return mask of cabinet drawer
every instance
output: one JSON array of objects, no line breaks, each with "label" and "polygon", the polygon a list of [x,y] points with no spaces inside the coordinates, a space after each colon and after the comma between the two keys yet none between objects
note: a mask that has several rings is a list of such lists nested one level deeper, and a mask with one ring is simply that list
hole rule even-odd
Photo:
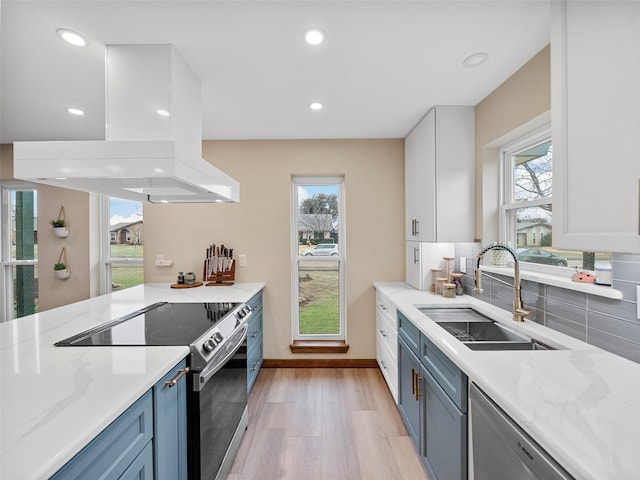
[{"label": "cabinet drawer", "polygon": [[376,311],[379,312],[385,316],[394,330],[397,331],[397,323],[396,319],[397,317],[395,305],[390,302],[386,297],[379,292],[377,292],[376,297]]},{"label": "cabinet drawer", "polygon": [[421,338],[420,349],[420,356],[421,362],[445,392],[463,413],[467,413],[467,376],[443,353],[427,338],[423,335]]},{"label": "cabinet drawer", "polygon": [[261,333],[259,336],[255,338],[253,347],[247,351],[247,391],[250,392],[260,370],[263,359],[263,337]]},{"label": "cabinet drawer", "polygon": [[246,303],[253,309],[262,307],[262,291],[255,295],[249,300]]},{"label": "cabinet drawer", "polygon": [[152,443],[149,443],[143,450],[129,467],[118,480],[152,480],[155,478],[153,464],[153,454]]},{"label": "cabinet drawer", "polygon": [[247,337],[248,348],[251,348],[255,342],[258,336],[262,335],[263,329],[263,317],[261,309],[257,311],[254,311],[250,317],[248,324]]},{"label": "cabinet drawer", "polygon": [[379,338],[390,350],[393,356],[393,358],[397,358],[397,332],[393,329],[388,320],[378,309],[376,312],[376,328],[377,330],[376,334]]},{"label": "cabinet drawer", "polygon": [[416,326],[402,314],[403,313],[398,312],[398,333],[405,341],[409,347],[413,352],[416,356],[420,356],[420,332]]},{"label": "cabinet drawer", "polygon": [[[394,355],[383,341],[379,335],[377,338],[377,361],[395,402],[397,403],[398,376],[397,361],[397,356]],[[397,345],[397,339],[396,341],[396,347]]]},{"label": "cabinet drawer", "polygon": [[150,390],[128,409],[84,448],[60,470],[51,478],[56,480],[85,478],[118,479],[151,440],[153,436],[153,400],[152,391]]}]

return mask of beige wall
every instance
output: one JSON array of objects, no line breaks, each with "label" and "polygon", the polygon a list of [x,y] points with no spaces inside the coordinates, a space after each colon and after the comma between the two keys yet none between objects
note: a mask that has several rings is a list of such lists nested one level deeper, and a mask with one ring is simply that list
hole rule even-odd
[{"label": "beige wall", "polygon": [[499,162],[498,148],[514,140],[525,133],[550,121],[550,49],[548,45],[476,106],[476,221],[475,236],[481,239],[483,244],[498,240],[498,172]]},{"label": "beige wall", "polygon": [[[38,210],[38,270],[39,312],[60,306],[90,298],[89,223],[89,194],[40,184],[37,188],[38,192],[37,206]],[[64,206],[66,223],[70,231],[69,237],[59,238],[54,234],[50,221],[57,218],[61,206]],[[54,277],[53,266],[57,262],[63,246],[65,248],[68,267],[72,275],[64,281]]]},{"label": "beige wall", "polygon": [[[404,148],[402,139],[384,140],[303,140],[281,141],[204,141],[203,156],[239,181],[241,186],[241,200],[239,204],[144,205],[145,240],[145,282],[174,282],[178,271],[195,271],[200,280],[205,250],[210,243],[223,244],[234,248],[234,255],[247,254],[247,267],[237,267],[236,274],[237,281],[264,281],[266,285],[264,297],[264,354],[267,359],[296,358],[289,350],[291,338],[291,175],[344,175],[346,212],[346,275],[349,358],[375,358],[375,293],[371,283],[375,281],[404,281]],[[172,267],[156,267],[152,264],[156,254],[164,254],[165,258],[175,260]],[[327,354],[315,355],[306,354],[304,358],[327,358]]]},{"label": "beige wall", "polygon": [[0,179],[5,179],[5,180],[13,178],[13,144],[0,144]]}]

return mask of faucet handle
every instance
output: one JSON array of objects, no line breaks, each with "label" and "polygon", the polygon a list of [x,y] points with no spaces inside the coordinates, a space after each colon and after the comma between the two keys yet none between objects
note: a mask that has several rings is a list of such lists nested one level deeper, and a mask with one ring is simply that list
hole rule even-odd
[{"label": "faucet handle", "polygon": [[518,322],[522,322],[525,318],[529,318],[528,317],[531,312],[522,307],[518,307],[520,308],[515,308],[513,313],[514,315],[514,320]]}]

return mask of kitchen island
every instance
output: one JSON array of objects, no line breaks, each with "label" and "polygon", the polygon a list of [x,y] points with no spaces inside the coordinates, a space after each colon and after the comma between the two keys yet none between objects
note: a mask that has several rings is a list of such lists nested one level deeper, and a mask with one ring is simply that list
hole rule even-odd
[{"label": "kitchen island", "polygon": [[[530,321],[519,323],[513,322],[511,313],[467,295],[449,299],[424,291],[417,290],[404,283],[376,283],[375,287],[439,349],[467,375],[469,382],[474,382],[571,474],[577,479],[608,480],[639,479],[640,473],[640,365]],[[559,349],[546,351],[474,351],[464,345],[429,318],[419,307],[447,307],[472,307],[486,316]]]},{"label": "kitchen island", "polygon": [[145,284],[0,324],[0,478],[7,480],[45,479],[51,476],[146,392],[182,359],[189,354],[188,346],[148,347],[55,347],[54,343],[77,333],[97,326],[159,301],[178,302],[244,302],[265,288],[263,283],[237,283],[232,286],[171,289],[169,284]]}]

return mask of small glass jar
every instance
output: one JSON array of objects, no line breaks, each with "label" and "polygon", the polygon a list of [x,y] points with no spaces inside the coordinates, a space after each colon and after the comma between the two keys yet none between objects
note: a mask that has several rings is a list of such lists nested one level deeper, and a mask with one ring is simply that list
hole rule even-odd
[{"label": "small glass jar", "polygon": [[453,272],[453,265],[454,257],[443,257],[445,270],[444,268],[444,275],[447,279],[447,282],[450,283],[452,282],[452,278],[451,275]]},{"label": "small glass jar", "polygon": [[436,293],[436,279],[441,275],[442,269],[440,268],[432,268],[431,271],[431,292]]},{"label": "small glass jar", "polygon": [[446,277],[440,277],[436,278],[436,289],[435,293],[438,295],[442,295],[443,293],[443,284],[447,281]]},{"label": "small glass jar", "polygon": [[464,287],[463,287],[461,278],[465,275],[461,273],[452,273],[452,283],[454,283],[456,287],[456,295],[462,295],[464,292]]},{"label": "small glass jar", "polygon": [[179,272],[177,278],[177,284],[181,285],[185,283],[184,275],[183,272]]},{"label": "small glass jar", "polygon": [[453,283],[443,283],[442,288],[443,286],[443,296],[446,298],[455,298],[456,294],[456,285]]}]

